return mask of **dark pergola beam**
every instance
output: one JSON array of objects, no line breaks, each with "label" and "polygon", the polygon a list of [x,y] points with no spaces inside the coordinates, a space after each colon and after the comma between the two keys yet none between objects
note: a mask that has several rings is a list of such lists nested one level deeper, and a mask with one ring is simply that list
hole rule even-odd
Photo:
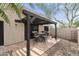
[{"label": "dark pergola beam", "polygon": [[15,19],[15,22],[20,23],[25,23],[27,19],[27,17],[26,17],[24,18],[23,18],[19,20]]},{"label": "dark pergola beam", "polygon": [[[39,15],[35,13],[31,12],[28,10],[23,10],[23,14],[27,16],[27,15],[35,17],[41,19],[41,20],[49,22],[49,20],[51,23],[51,19],[50,21],[49,18],[47,17],[41,16],[43,15]],[[55,24],[57,23],[53,21],[52,23]]]},{"label": "dark pergola beam", "polygon": [[40,19],[47,19],[45,18],[44,18],[38,15],[33,13],[28,10],[23,10],[23,14],[27,16],[27,15],[39,18]]},{"label": "dark pergola beam", "polygon": [[25,39],[27,44],[26,45],[27,53],[26,51],[27,56],[30,56],[30,16],[27,16],[27,19],[25,23],[24,22],[25,26]]},{"label": "dark pergola beam", "polygon": [[23,23],[22,20],[15,20],[15,22],[19,23]]},{"label": "dark pergola beam", "polygon": [[30,21],[31,21],[31,24],[36,18],[37,17],[32,17]]},{"label": "dark pergola beam", "polygon": [[25,20],[21,19],[23,20],[15,20],[15,22],[20,23],[24,23],[24,27],[25,25],[24,29],[25,28],[24,30],[26,43],[26,51],[27,49],[26,54],[28,56],[30,56],[30,16],[26,16],[28,17],[23,19]]},{"label": "dark pergola beam", "polygon": [[55,40],[57,40],[57,24],[55,24]]}]

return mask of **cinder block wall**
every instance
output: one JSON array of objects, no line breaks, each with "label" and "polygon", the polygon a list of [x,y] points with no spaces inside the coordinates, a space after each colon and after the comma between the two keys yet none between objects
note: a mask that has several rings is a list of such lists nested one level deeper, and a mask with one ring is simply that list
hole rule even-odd
[{"label": "cinder block wall", "polygon": [[[77,28],[57,28],[57,36],[60,38],[66,39],[72,41],[76,41],[76,43],[78,38],[77,37]],[[55,34],[55,29],[53,28],[50,29],[50,33],[54,38]]]}]

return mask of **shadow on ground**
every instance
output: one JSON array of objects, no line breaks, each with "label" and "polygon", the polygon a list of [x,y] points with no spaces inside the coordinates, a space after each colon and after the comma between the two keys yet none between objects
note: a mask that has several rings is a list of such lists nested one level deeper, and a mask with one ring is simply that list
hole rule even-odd
[{"label": "shadow on ground", "polygon": [[51,47],[48,51],[47,51],[42,55],[53,56],[79,56],[79,51],[78,50],[77,43],[71,42],[72,41],[63,40],[63,39],[55,45]]}]

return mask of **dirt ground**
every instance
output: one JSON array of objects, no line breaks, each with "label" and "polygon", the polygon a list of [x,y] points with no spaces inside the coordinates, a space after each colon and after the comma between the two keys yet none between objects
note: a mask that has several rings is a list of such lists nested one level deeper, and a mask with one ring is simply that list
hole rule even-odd
[{"label": "dirt ground", "polygon": [[42,55],[53,56],[79,56],[79,53],[77,43],[72,42],[65,40],[61,40],[61,41],[57,43],[57,44],[53,46],[47,51]]}]

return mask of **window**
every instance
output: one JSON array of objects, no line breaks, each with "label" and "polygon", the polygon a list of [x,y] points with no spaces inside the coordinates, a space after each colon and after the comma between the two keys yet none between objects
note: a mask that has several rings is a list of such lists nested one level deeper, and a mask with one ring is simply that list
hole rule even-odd
[{"label": "window", "polygon": [[44,26],[44,30],[47,31],[49,31],[49,27],[48,26]]}]

